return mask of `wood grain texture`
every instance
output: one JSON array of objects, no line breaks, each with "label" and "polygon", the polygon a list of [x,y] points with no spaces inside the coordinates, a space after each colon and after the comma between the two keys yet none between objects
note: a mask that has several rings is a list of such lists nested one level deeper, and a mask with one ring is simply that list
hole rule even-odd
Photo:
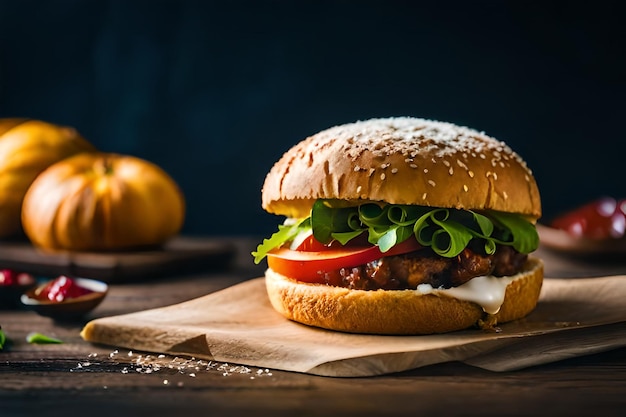
[{"label": "wood grain texture", "polygon": [[161,246],[132,251],[108,252],[87,252],[44,250],[33,247],[30,243],[22,241],[0,242],[0,265],[4,268],[9,268],[38,275],[53,276],[64,274],[81,277],[87,277],[108,282],[123,282],[150,279],[171,275],[180,275],[187,272],[217,268],[227,266],[232,259],[235,251],[234,245],[225,239],[221,241],[198,238],[177,236]]},{"label": "wood grain texture", "polygon": [[[622,348],[509,372],[494,372],[457,362],[439,364],[385,376],[361,378],[329,378],[290,372],[250,368],[250,373],[216,364],[212,368],[196,360],[188,363],[166,357],[174,365],[147,372],[150,367],[136,364],[140,354],[145,361],[146,353],[122,350],[110,357],[114,351],[111,347],[86,344],[78,333],[88,319],[132,312],[181,302],[222,289],[262,274],[263,266],[252,265],[249,255],[257,239],[238,239],[238,251],[231,269],[155,279],[150,281],[114,284],[108,297],[90,316],[75,322],[58,323],[25,310],[0,311],[0,323],[12,342],[0,355],[0,414],[4,417],[36,415],[72,415],[79,410],[87,410],[90,416],[216,415],[223,416],[258,415],[288,416],[299,415],[315,416],[330,415],[370,416],[385,415],[478,415],[497,416],[558,415],[621,415],[626,405],[626,349]],[[547,276],[565,276],[578,268],[604,276],[609,269],[617,274],[626,274],[626,264],[600,265],[562,258],[545,257]],[[24,339],[27,333],[34,330],[64,339],[63,345],[29,345]]]}]

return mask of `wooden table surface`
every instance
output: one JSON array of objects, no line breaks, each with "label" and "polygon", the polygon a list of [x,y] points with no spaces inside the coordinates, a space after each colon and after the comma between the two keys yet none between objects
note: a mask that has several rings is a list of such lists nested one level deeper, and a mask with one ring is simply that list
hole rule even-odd
[{"label": "wooden table surface", "polygon": [[[78,334],[86,321],[92,318],[124,313],[185,301],[263,274],[263,265],[255,266],[249,254],[259,240],[251,238],[228,239],[239,249],[231,268],[200,272],[180,276],[113,284],[108,297],[90,316],[75,322],[57,322],[22,309],[0,311],[0,324],[12,343],[0,354],[0,416],[51,415],[125,416],[154,415],[266,415],[281,416],[352,415],[356,416],[377,415],[556,415],[622,415],[626,405],[626,348],[562,361],[512,372],[497,373],[454,362],[430,366],[397,374],[364,378],[331,378],[197,360],[193,358],[162,357],[85,343]],[[626,262],[593,262],[578,258],[570,260],[541,248],[537,253],[545,260],[547,277],[576,277],[626,274]],[[60,338],[64,344],[34,345],[24,339],[32,330]]]}]

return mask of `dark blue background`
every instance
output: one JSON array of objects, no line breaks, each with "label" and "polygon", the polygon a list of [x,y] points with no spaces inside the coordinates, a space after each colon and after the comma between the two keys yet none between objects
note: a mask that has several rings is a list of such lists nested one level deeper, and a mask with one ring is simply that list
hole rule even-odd
[{"label": "dark blue background", "polygon": [[188,202],[185,234],[271,233],[279,219],[260,208],[260,191],[265,174],[286,149],[308,135],[334,125],[372,117],[417,116],[453,122],[482,130],[504,141],[524,157],[539,181],[546,220],[560,211],[604,194],[625,198],[623,145],[626,84],[624,9],[621,1],[568,2],[538,1],[226,1],[0,0],[0,117],[23,116],[74,126],[101,150],[137,155],[161,165],[181,186]]}]

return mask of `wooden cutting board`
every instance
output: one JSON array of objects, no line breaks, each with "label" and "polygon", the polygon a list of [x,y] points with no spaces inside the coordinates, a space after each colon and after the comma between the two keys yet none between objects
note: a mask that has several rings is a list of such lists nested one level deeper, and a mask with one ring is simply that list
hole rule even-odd
[{"label": "wooden cutting board", "polygon": [[309,327],[288,321],[273,310],[266,294],[263,278],[253,279],[211,294],[175,305],[122,315],[99,318],[88,322],[80,335],[90,342],[140,351],[189,356],[229,363],[329,376],[354,377],[393,373],[442,362],[463,361],[474,366],[495,371],[507,371],[576,356],[580,356],[626,345],[626,275],[580,279],[546,279],[537,308],[526,318],[501,325],[499,332],[485,332],[473,329],[438,335],[414,336],[389,336],[348,334]]},{"label": "wooden cutting board", "polygon": [[144,250],[120,252],[50,252],[35,248],[30,243],[10,241],[0,242],[0,268],[7,268],[30,273],[39,276],[57,276],[63,274],[78,277],[87,277],[111,283],[116,282],[123,282],[196,272],[208,269],[224,268],[230,264],[236,252],[236,247],[230,242],[218,239],[186,237],[180,236],[171,240],[161,247]]}]

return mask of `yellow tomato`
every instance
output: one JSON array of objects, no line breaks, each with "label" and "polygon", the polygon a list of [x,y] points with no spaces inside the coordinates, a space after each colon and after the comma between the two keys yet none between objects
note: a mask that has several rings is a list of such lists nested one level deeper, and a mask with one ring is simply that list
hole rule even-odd
[{"label": "yellow tomato", "polygon": [[54,163],[79,152],[95,151],[94,146],[80,136],[75,129],[56,125],[37,120],[17,119],[0,119],[0,238],[10,237],[19,233],[21,229],[20,216],[22,203],[25,193],[38,174]]},{"label": "yellow tomato", "polygon": [[25,233],[34,245],[46,249],[58,249],[82,251],[98,251],[123,250],[162,244],[168,239],[179,232],[183,225],[185,212],[185,201],[182,193],[175,181],[163,170],[155,164],[136,157],[109,153],[84,153],[68,158],[49,167],[35,180],[25,196],[22,213],[22,221]]}]

